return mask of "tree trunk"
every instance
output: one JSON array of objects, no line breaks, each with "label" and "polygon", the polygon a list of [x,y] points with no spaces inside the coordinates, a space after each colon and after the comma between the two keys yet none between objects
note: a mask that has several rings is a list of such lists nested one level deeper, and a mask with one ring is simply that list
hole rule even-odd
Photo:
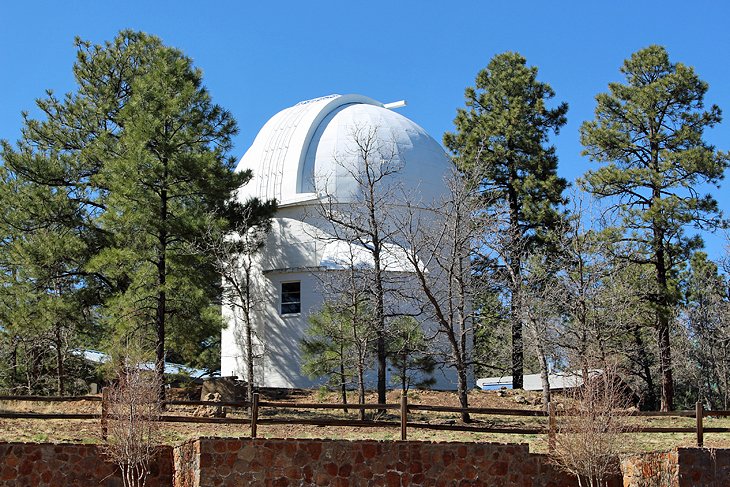
[{"label": "tree trunk", "polygon": [[[380,246],[381,244],[376,235],[374,235],[373,242],[373,251],[376,306],[375,312],[376,328],[377,382],[377,395],[379,404],[385,404],[386,400],[386,388],[387,358],[385,328],[384,289],[380,255]],[[382,409],[381,413],[386,412]]]},{"label": "tree trunk", "polygon": [[[254,362],[252,344],[252,328],[249,315],[247,317],[245,325],[246,327],[246,357],[247,379],[247,401],[252,405],[254,390]],[[246,313],[249,314],[251,310],[247,310]]]},{"label": "tree trunk", "polygon": [[[365,392],[364,369],[364,365],[361,361],[358,365],[358,403],[361,405],[365,404]],[[365,420],[365,409],[359,409],[358,414],[360,420]]]},{"label": "tree trunk", "polygon": [[[340,380],[341,392],[342,404],[346,406],[347,404],[347,397],[346,380],[345,371],[344,356],[343,358],[344,352],[344,347],[340,346]],[[348,408],[344,406],[343,411],[344,413],[348,413]]]},{"label": "tree trunk", "polygon": [[649,358],[640,332],[639,326],[635,325],[633,328],[633,336],[637,349],[638,359],[642,369],[642,374],[645,381],[647,389],[644,402],[648,410],[652,410],[656,409],[656,398],[653,381],[651,373]]},{"label": "tree trunk", "polygon": [[59,327],[56,325],[55,336],[56,359],[57,377],[57,395],[62,397],[65,393],[64,386],[64,379],[65,373],[64,369],[63,350],[62,339]]},{"label": "tree trunk", "polygon": [[[383,209],[376,207],[375,185],[378,184],[374,180],[371,165],[375,162],[370,160],[369,154],[364,152],[365,174],[367,181],[367,193],[366,200],[369,222],[369,236],[372,241],[372,252],[374,268],[375,302],[377,377],[377,392],[379,404],[386,404],[386,387],[387,361],[384,294],[383,271],[381,260],[381,253],[382,245],[380,227],[381,222],[376,212]],[[386,413],[382,409],[380,413]]]},{"label": "tree trunk", "polygon": [[669,327],[668,319],[663,312],[659,311],[660,319],[658,333],[658,340],[660,356],[661,381],[661,411],[669,411],[673,410],[673,398],[674,394],[670,344]]},{"label": "tree trunk", "polygon": [[517,296],[520,290],[514,289],[510,305],[512,348],[512,389],[523,389],[524,362],[524,345],[523,338],[522,321],[519,316],[519,299]]},{"label": "tree trunk", "polygon": [[551,400],[551,396],[549,380],[549,373],[547,359],[544,347],[541,340],[541,337],[537,336],[536,339],[536,346],[540,367],[540,371],[542,390],[542,400],[543,410],[547,412],[548,410],[548,405]]},{"label": "tree trunk", "polygon": [[511,235],[509,265],[512,269],[512,292],[510,304],[510,309],[512,344],[512,389],[523,389],[524,362],[524,353],[523,330],[520,309],[520,297],[522,273],[521,262],[521,244],[522,236],[519,229],[520,215],[518,195],[514,185],[518,178],[514,171],[514,164],[510,164],[510,180],[507,186],[507,196],[509,207],[509,231]]},{"label": "tree trunk", "polygon": [[165,368],[165,359],[166,357],[165,348],[166,300],[166,276],[167,272],[166,263],[167,238],[168,196],[166,186],[168,174],[167,161],[163,160],[164,169],[162,177],[163,179],[163,186],[160,193],[160,209],[159,213],[160,225],[160,232],[158,236],[158,259],[157,263],[158,279],[158,290],[156,316],[155,322],[156,328],[156,372],[159,382],[158,399],[163,402],[165,398],[165,380],[164,376]]},{"label": "tree trunk", "polygon": [[407,370],[407,354],[402,357],[401,368],[400,373],[401,371],[401,381],[402,393],[406,393],[408,389]]},{"label": "tree trunk", "polygon": [[244,256],[244,289],[245,303],[242,303],[245,315],[244,318],[245,322],[246,344],[245,342],[246,350],[247,388],[247,400],[249,404],[253,404],[254,386],[254,367],[253,344],[253,332],[251,320],[252,319],[251,298],[251,263]]},{"label": "tree trunk", "polygon": [[18,371],[17,373],[18,363],[17,359],[18,351],[18,340],[17,336],[14,336],[12,341],[11,364],[10,376],[11,386],[13,390],[17,387],[18,381]]},{"label": "tree trunk", "polygon": [[657,305],[657,335],[660,360],[661,382],[661,411],[673,411],[673,398],[674,394],[669,326],[670,322],[669,303],[669,292],[667,282],[667,272],[665,264],[665,256],[662,230],[656,227],[654,243],[656,251],[656,275],[659,299]]},{"label": "tree trunk", "polygon": [[[463,362],[459,361],[457,363],[457,372],[458,380],[457,391],[461,408],[468,408],[468,391],[469,387],[467,381],[467,366]],[[461,412],[461,420],[466,423],[471,422],[470,416],[468,412]]]}]

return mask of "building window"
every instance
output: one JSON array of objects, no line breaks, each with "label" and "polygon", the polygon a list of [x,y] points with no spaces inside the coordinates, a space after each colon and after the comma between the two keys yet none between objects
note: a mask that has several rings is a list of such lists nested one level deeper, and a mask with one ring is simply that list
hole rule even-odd
[{"label": "building window", "polygon": [[285,282],[281,284],[281,315],[290,314],[296,314],[301,312],[301,293],[300,282]]}]

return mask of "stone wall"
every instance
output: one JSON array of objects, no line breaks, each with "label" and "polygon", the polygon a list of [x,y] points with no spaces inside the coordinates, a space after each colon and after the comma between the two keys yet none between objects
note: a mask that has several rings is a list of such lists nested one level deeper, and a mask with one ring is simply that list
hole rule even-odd
[{"label": "stone wall", "polygon": [[666,452],[655,452],[637,455],[633,455],[622,458],[622,468],[625,487],[674,487],[723,486],[730,485],[730,449],[690,448],[679,448]]},{"label": "stone wall", "polygon": [[679,473],[678,487],[703,486],[725,486],[730,485],[730,449],[694,448],[678,448],[676,451],[678,457]]},{"label": "stone wall", "polygon": [[[116,465],[105,461],[97,445],[79,444],[15,443],[0,443],[0,486],[6,487],[67,486],[90,486],[121,487],[122,483],[120,474]],[[172,483],[172,447],[161,447],[157,461],[153,463],[147,487],[170,487]]]},{"label": "stone wall", "polygon": [[[249,485],[274,486],[313,486],[320,485],[343,486],[434,486],[449,485],[470,486],[576,487],[577,480],[552,468],[544,455],[530,454],[527,445],[484,443],[448,443],[295,439],[250,439],[200,438],[175,447],[163,447],[152,469],[148,487],[196,487]],[[121,487],[121,479],[117,467],[105,460],[97,445],[63,444],[0,443],[0,486],[92,486]],[[685,487],[730,485],[730,449],[679,448],[671,451],[627,456],[622,459],[623,479],[613,478],[610,486],[641,487]]]},{"label": "stone wall", "polygon": [[624,487],[679,487],[679,470],[678,455],[676,450],[667,452],[655,452],[626,456],[621,459],[621,465]]},{"label": "stone wall", "polygon": [[202,438],[179,446],[175,452],[175,485],[181,487],[236,486],[243,485],[292,486],[297,485],[364,486],[368,485],[389,486],[436,486],[447,485],[551,487],[572,487],[577,485],[575,479],[552,468],[543,455],[530,454],[527,445],[504,444],[447,443],[385,441],[359,441],[275,439],[236,439]]}]

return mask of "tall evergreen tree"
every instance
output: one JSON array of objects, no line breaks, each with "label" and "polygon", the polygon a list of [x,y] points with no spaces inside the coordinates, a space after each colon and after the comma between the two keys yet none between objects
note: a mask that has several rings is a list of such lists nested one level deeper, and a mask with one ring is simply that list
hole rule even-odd
[{"label": "tall evergreen tree", "polygon": [[685,398],[685,405],[701,400],[710,409],[726,409],[730,403],[730,303],[727,277],[719,273],[717,264],[710,260],[704,252],[698,251],[691,256],[689,268],[682,275],[684,305],[678,315],[681,333],[679,335],[681,355],[687,357],[678,367],[679,377],[674,376],[679,385],[678,402]]},{"label": "tall evergreen tree", "polygon": [[[721,121],[720,109],[714,105],[705,111],[703,98],[709,86],[697,76],[692,68],[679,63],[671,63],[665,48],[658,46],[651,46],[633,54],[621,67],[625,83],[609,83],[609,92],[598,94],[594,120],[585,122],[581,128],[581,141],[585,148],[584,153],[593,161],[606,164],[585,174],[585,187],[596,196],[610,200],[623,219],[625,241],[631,242],[632,254],[623,257],[653,269],[653,286],[647,296],[655,311],[654,322],[657,331],[661,376],[661,410],[671,410],[673,406],[673,386],[669,323],[678,297],[674,280],[679,267],[702,242],[698,237],[688,237],[683,231],[688,224],[711,229],[719,224],[718,204],[712,196],[699,194],[699,186],[706,183],[717,184],[722,178],[728,163],[728,155],[717,151],[703,140],[703,130]],[[632,253],[637,250],[641,253],[638,257]]]},{"label": "tall evergreen tree", "polygon": [[506,217],[504,232],[510,240],[501,251],[501,263],[509,278],[508,288],[512,334],[512,364],[513,386],[521,389],[523,384],[523,327],[518,310],[519,296],[524,258],[529,249],[540,242],[548,229],[559,219],[558,206],[565,202],[562,194],[567,185],[565,180],[557,176],[557,159],[554,148],[548,145],[550,133],[557,133],[566,122],[567,104],[563,103],[552,109],[547,107],[547,102],[555,95],[550,86],[537,80],[537,67],[527,66],[526,59],[517,53],[507,52],[494,57],[486,68],[477,75],[475,87],[470,87],[465,90],[466,108],[458,110],[455,122],[456,132],[444,134],[444,143],[455,155],[459,169],[480,178],[485,205],[492,210],[505,209]]},{"label": "tall evergreen tree", "polygon": [[[163,45],[159,39],[140,32],[123,31],[112,41],[98,46],[77,39],[78,54],[74,69],[78,90],[59,99],[52,94],[37,102],[46,119],[34,120],[26,116],[22,137],[15,148],[3,141],[4,180],[25,188],[27,198],[11,200],[18,215],[40,205],[44,194],[50,194],[65,218],[59,224],[75,233],[83,250],[76,259],[65,260],[80,281],[71,290],[86,289],[96,297],[92,306],[99,319],[114,326],[116,332],[148,335],[154,345],[158,374],[163,375],[165,356],[172,352],[183,361],[193,361],[208,338],[218,332],[221,320],[214,305],[219,298],[219,283],[211,257],[194,251],[193,242],[209,233],[212,214],[220,232],[242,212],[230,199],[233,191],[248,180],[250,173],[233,174],[233,160],[227,156],[237,126],[229,113],[213,103],[202,83],[202,74],[182,52]],[[36,228],[16,230],[21,235],[32,235]],[[9,185],[5,183],[1,194],[7,194]]]}]

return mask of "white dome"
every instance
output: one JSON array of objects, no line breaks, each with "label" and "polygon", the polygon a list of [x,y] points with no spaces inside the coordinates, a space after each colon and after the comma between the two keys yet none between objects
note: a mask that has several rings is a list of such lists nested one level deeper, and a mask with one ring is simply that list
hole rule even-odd
[{"label": "white dome", "polygon": [[253,197],[276,198],[282,207],[317,199],[317,193],[331,195],[341,202],[352,201],[359,190],[352,174],[362,170],[362,162],[355,145],[358,136],[375,135],[375,145],[380,151],[374,157],[397,167],[399,171],[392,178],[391,184],[397,184],[411,202],[429,202],[442,196],[446,192],[444,178],[449,170],[449,159],[439,144],[419,126],[407,118],[384,107],[382,103],[360,95],[331,95],[326,97],[305,101],[279,112],[266,123],[238,165],[237,170],[252,169],[254,178],[238,192],[241,199]]}]

